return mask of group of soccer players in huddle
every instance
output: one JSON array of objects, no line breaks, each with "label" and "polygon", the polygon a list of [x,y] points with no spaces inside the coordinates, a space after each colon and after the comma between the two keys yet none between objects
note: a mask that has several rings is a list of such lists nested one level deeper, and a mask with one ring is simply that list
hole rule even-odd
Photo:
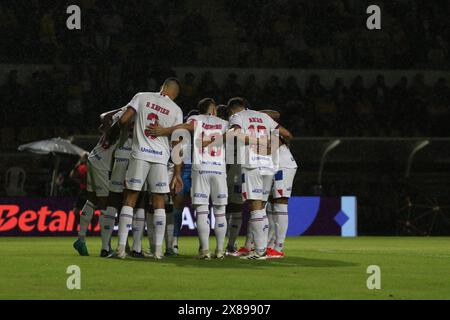
[{"label": "group of soccer players in huddle", "polygon": [[[218,106],[212,98],[205,98],[198,103],[197,109],[190,112],[183,124],[183,112],[174,101],[180,93],[180,85],[177,79],[169,78],[163,84],[160,92],[137,93],[125,107],[101,114],[101,139],[88,156],[87,200],[81,211],[79,235],[73,246],[82,255],[89,255],[86,243],[86,234],[95,210],[100,210],[100,226],[102,241],[101,257],[124,258],[128,256],[161,259],[165,256],[178,254],[178,239],[182,225],[182,214],[186,201],[190,196],[195,212],[197,229],[200,245],[198,258],[206,260],[213,258],[222,259],[226,256],[238,256],[243,259],[256,260],[284,257],[283,247],[288,227],[288,203],[297,166],[288,146],[293,137],[289,131],[278,124],[279,113],[275,111],[252,111],[244,98],[233,98],[225,105]],[[242,224],[242,209],[246,201],[250,212],[246,242],[239,250],[237,240]],[[211,255],[209,247],[210,223],[208,219],[211,204],[216,242],[215,253]],[[118,243],[116,250],[111,249],[111,238],[117,214],[119,218]],[[149,251],[142,250],[142,241],[145,225],[148,231]],[[132,249],[128,245],[128,235],[131,228],[133,236]],[[161,249],[165,241],[165,252]],[[225,245],[226,236],[229,242]]]}]

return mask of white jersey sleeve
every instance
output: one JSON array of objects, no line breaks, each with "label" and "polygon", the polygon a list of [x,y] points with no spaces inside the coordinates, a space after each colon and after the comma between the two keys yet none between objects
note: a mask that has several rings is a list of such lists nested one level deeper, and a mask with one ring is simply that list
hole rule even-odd
[{"label": "white jersey sleeve", "polygon": [[128,104],[128,106],[132,107],[136,112],[138,112],[140,108],[140,101],[141,93],[137,93]]}]

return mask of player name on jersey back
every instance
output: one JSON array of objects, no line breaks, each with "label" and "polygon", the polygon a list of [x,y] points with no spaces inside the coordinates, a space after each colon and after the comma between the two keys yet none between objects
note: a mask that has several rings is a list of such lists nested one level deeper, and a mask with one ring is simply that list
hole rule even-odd
[{"label": "player name on jersey back", "polygon": [[[267,114],[252,110],[244,110],[235,114],[230,117],[230,127],[234,126],[240,128],[242,133],[249,135],[254,138],[268,138],[273,130],[277,129],[279,125],[270,117]],[[238,160],[242,167],[249,168],[260,168],[275,169],[271,154],[266,154],[259,152],[257,146],[253,145],[245,146],[243,144],[239,144],[238,155],[239,153]]]},{"label": "player name on jersey back", "polygon": [[[226,172],[226,158],[225,148],[223,144],[215,146],[210,146],[203,148],[193,141],[194,145],[193,160],[193,164],[192,166],[193,170],[202,171],[211,171]],[[187,122],[194,122],[194,139],[199,141],[204,140],[213,140],[218,137],[226,134],[228,127],[228,122],[215,116],[207,115],[196,115],[188,118]]]},{"label": "player name on jersey back", "polygon": [[157,137],[150,135],[148,129],[155,126],[168,127],[175,126],[182,123],[183,117],[182,111],[175,102],[168,97],[159,93],[139,93],[135,95],[128,105],[136,111],[131,157],[150,162],[167,164],[170,157],[170,143],[168,137]]}]

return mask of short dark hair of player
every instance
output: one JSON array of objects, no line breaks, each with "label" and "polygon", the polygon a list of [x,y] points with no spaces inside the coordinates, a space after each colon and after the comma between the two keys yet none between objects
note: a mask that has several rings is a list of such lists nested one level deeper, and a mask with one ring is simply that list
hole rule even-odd
[{"label": "short dark hair of player", "polygon": [[217,116],[222,119],[228,121],[230,114],[229,116],[229,111],[226,105],[218,105],[217,108]]},{"label": "short dark hair of player", "polygon": [[198,110],[197,109],[193,109],[189,111],[189,112],[184,119],[185,123],[186,121],[189,117],[198,115],[200,114]]},{"label": "short dark hair of player", "polygon": [[163,84],[163,87],[167,87],[172,85],[175,84],[179,86],[177,87],[181,87],[181,85],[178,79],[174,77],[170,77],[166,79]]},{"label": "short dark hair of player", "polygon": [[216,102],[211,98],[204,98],[198,102],[197,109],[198,109],[200,114],[207,114],[210,106],[212,104],[216,105]]},{"label": "short dark hair of player", "polygon": [[233,110],[239,108],[246,108],[248,107],[248,103],[244,98],[238,97],[234,97],[236,98],[232,98],[229,100],[227,105],[230,110]]}]

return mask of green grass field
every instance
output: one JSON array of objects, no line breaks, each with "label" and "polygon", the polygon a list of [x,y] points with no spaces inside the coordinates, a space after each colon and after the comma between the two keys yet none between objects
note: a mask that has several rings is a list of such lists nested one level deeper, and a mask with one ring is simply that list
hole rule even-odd
[{"label": "green grass field", "polygon": [[[201,261],[194,259],[198,243],[196,238],[181,238],[182,255],[161,261],[129,259],[125,261],[99,258],[100,238],[88,238],[90,257],[79,257],[72,247],[73,238],[2,238],[0,240],[0,299],[450,299],[450,238],[410,238],[376,237],[343,238],[333,237],[311,237],[289,238],[286,245],[286,258],[282,260],[254,261],[245,261],[234,258],[227,258],[223,261]],[[81,269],[81,290],[68,290],[66,286],[66,270],[69,265],[78,265]],[[366,272],[368,265],[378,265],[381,269],[381,290],[369,290],[365,284],[369,276]]]}]

